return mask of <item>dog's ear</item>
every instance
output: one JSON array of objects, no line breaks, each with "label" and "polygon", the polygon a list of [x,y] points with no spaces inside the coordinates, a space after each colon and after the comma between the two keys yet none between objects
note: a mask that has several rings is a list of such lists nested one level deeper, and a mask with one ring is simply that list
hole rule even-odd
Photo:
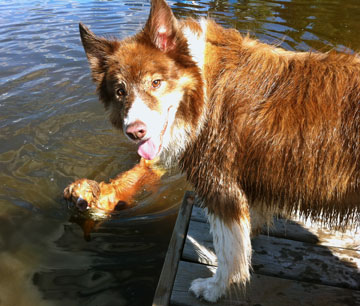
[{"label": "dog's ear", "polygon": [[165,0],[151,0],[151,8],[149,17],[144,29],[145,34],[149,35],[152,42],[157,48],[164,52],[170,51],[176,48],[178,37],[178,22],[173,13],[171,9],[168,5]]},{"label": "dog's ear", "polygon": [[106,70],[107,59],[109,55],[113,53],[117,46],[117,42],[108,40],[104,38],[98,37],[93,33],[84,25],[81,22],[79,25],[79,29],[82,43],[87,57],[92,71],[92,75],[95,82],[100,83]]}]

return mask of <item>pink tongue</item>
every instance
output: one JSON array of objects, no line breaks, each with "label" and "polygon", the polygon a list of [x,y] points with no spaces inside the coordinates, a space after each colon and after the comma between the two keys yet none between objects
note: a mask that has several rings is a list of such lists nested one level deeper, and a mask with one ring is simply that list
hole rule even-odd
[{"label": "pink tongue", "polygon": [[159,150],[160,144],[158,144],[151,138],[147,140],[139,145],[138,150],[138,154],[144,158],[148,160],[150,160],[154,159],[157,154]]}]

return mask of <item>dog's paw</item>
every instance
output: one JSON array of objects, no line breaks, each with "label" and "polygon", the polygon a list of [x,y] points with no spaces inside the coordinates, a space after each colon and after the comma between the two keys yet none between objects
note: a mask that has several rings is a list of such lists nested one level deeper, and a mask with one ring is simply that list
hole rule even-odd
[{"label": "dog's paw", "polygon": [[225,292],[226,288],[217,282],[215,281],[214,277],[209,277],[211,278],[203,278],[195,279],[192,283],[189,290],[191,292],[198,298],[202,298],[208,302],[210,302],[215,303]]}]

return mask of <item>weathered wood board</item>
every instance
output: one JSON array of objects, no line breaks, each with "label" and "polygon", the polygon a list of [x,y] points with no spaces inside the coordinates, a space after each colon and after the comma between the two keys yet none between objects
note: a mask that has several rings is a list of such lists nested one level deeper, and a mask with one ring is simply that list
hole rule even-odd
[{"label": "weathered wood board", "polygon": [[156,290],[152,306],[159,306],[168,305],[177,270],[181,255],[185,238],[194,201],[194,194],[191,192],[187,192],[184,197],[183,203],[180,208],[173,232],[169,245],[168,250],[163,266],[162,270]]},{"label": "weathered wood board", "polygon": [[[349,231],[343,233],[321,228],[315,224],[305,222],[298,220],[276,219],[272,228],[264,229],[263,233],[252,240],[253,250],[252,264],[254,271],[250,282],[245,291],[235,286],[216,304],[221,306],[246,305],[273,305],[280,306],[295,305],[338,306],[343,305],[360,306],[360,233]],[[211,276],[216,269],[217,259],[213,249],[212,238],[206,218],[202,209],[194,205],[190,217],[189,213],[184,214],[182,206],[177,223],[183,225],[175,228],[167,257],[159,284],[157,294],[162,298],[152,305],[166,305],[170,299],[170,305],[187,305],[196,306],[209,304],[194,297],[188,290],[193,279]],[[170,281],[175,278],[174,284]],[[187,202],[185,197],[183,205]],[[179,263],[174,262],[179,258]]]},{"label": "weathered wood board", "polygon": [[[345,289],[290,280],[268,276],[253,274],[251,282],[248,286],[245,295],[236,287],[231,288],[230,292],[215,305],[222,306],[235,306],[256,305],[261,306],[290,306],[294,305],[319,306],[353,306],[360,305],[360,292],[349,289]],[[182,261],[180,263],[171,298],[171,305],[182,306],[206,306],[213,305],[197,299],[187,291],[191,282],[195,277],[208,277],[212,275],[211,271],[214,267]]]},{"label": "weathered wood board", "polygon": [[[284,278],[305,281],[309,281],[315,283],[347,288],[360,289],[360,251],[335,247],[327,247],[304,242],[269,236],[260,235],[252,240],[253,250],[254,250],[252,264],[255,272],[266,275],[280,276]],[[217,265],[217,260],[213,248],[212,237],[209,231],[209,224],[195,221],[191,221],[189,227],[182,258],[189,261],[198,262],[209,265]]]}]

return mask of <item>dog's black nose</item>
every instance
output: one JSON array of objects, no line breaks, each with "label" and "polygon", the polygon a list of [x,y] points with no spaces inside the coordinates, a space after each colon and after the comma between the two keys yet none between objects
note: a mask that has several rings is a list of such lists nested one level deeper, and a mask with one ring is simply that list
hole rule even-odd
[{"label": "dog's black nose", "polygon": [[136,122],[132,123],[126,127],[126,134],[130,139],[135,140],[140,140],[146,136],[147,130],[145,123],[144,123],[140,121],[134,121]]},{"label": "dog's black nose", "polygon": [[81,211],[86,211],[88,207],[88,202],[86,200],[79,198],[76,203],[76,207]]}]

